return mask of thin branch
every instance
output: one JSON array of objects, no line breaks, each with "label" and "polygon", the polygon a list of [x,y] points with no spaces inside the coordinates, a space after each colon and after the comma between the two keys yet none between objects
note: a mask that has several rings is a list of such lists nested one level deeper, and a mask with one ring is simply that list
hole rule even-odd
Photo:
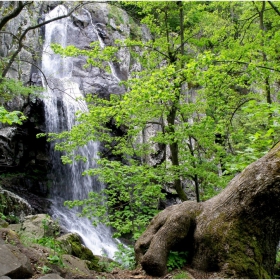
[{"label": "thin branch", "polygon": [[[246,29],[245,30],[241,40],[240,39],[240,43],[241,45],[245,37],[246,33],[248,30],[250,26],[256,18],[257,18],[258,14],[255,14],[251,21],[249,23]],[[243,28],[245,24],[244,22],[244,25],[241,27]]]},{"label": "thin branch", "polygon": [[280,16],[280,12],[276,6],[270,1],[268,1],[268,2],[275,12]]},{"label": "thin branch", "polygon": [[41,67],[39,67],[34,63],[26,60],[20,59],[16,60],[19,61],[31,64],[33,66],[38,70],[39,70],[39,71],[43,76],[47,86],[49,86],[48,83],[47,79],[44,73],[40,68]]},{"label": "thin branch", "polygon": [[[193,34],[183,41],[183,44],[186,44],[188,41],[189,40],[200,33],[200,31],[196,32],[198,33]],[[178,46],[174,52],[177,53],[180,49],[181,51],[181,43],[180,46]]]},{"label": "thin branch", "polygon": [[239,104],[235,109],[232,114],[229,123],[230,121],[231,126],[232,124],[233,126],[232,121],[236,112],[246,103],[252,100],[256,100],[255,98],[252,98],[248,99]]},{"label": "thin branch", "polygon": [[6,34],[10,35],[18,41],[19,41],[19,38],[17,36],[10,32],[6,31],[0,31],[0,34]]},{"label": "thin branch", "polygon": [[[242,64],[248,66],[253,63],[238,61],[228,61],[226,60],[222,61],[216,60],[212,62],[217,63],[233,63]],[[273,71],[278,72],[280,73],[280,68],[279,70],[277,69],[265,66],[257,65],[253,65],[257,68],[265,69]]]},{"label": "thin branch", "polygon": [[9,21],[14,18],[18,16],[25,6],[29,5],[34,2],[33,1],[29,1],[25,3],[21,2],[23,1],[18,1],[18,5],[17,6],[11,13],[6,16],[4,16],[0,22],[0,30],[2,30],[2,29],[7,23]]},{"label": "thin branch", "polygon": [[21,35],[19,38],[18,43],[18,48],[14,53],[10,59],[9,63],[7,65],[4,69],[2,75],[2,77],[5,77],[12,64],[15,60],[17,56],[21,50],[23,46],[23,43],[22,43],[25,38],[26,34],[31,30],[33,30],[43,26],[54,21],[68,17],[76,10],[84,5],[89,4],[87,3],[82,3],[78,5],[71,10],[65,15],[60,16],[46,21],[41,23],[34,26],[31,26],[26,29],[25,30]]},{"label": "thin branch", "polygon": [[147,45],[144,46],[140,44],[133,44],[128,46],[126,45],[120,45],[120,47],[125,48],[138,47],[142,47],[150,49],[152,49],[152,50],[157,52],[162,55],[166,58],[169,59],[169,56],[166,54],[158,50],[151,46],[147,46]]},{"label": "thin branch", "polygon": [[[33,66],[38,69],[41,74],[42,74],[47,86],[53,91],[56,90],[67,95],[75,101],[77,102],[79,101],[66,92],[67,88],[66,90],[62,90],[58,88],[54,87],[50,87],[50,86],[46,77],[43,71],[35,64],[29,61],[21,59],[18,59],[18,61],[20,61],[31,64]],[[82,103],[81,105],[83,105]]]}]

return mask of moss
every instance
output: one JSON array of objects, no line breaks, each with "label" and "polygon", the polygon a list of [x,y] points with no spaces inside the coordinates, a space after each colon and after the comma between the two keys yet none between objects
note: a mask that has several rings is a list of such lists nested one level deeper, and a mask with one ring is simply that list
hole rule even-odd
[{"label": "moss", "polygon": [[115,20],[115,24],[118,25],[120,25],[124,23],[124,21],[122,17],[122,10],[117,7],[113,5],[109,5],[109,10],[108,17],[110,21],[111,18]]},{"label": "moss", "polygon": [[133,40],[141,40],[142,36],[142,32],[141,27],[137,24],[135,22],[132,17],[129,16],[130,35],[130,38]]},{"label": "moss", "polygon": [[9,225],[9,223],[2,219],[1,218],[0,216],[0,228],[7,228]]},{"label": "moss", "polygon": [[99,262],[99,258],[93,255],[93,254],[90,249],[87,248],[82,245],[78,236],[72,235],[71,235],[68,240],[70,242],[72,250],[72,255],[77,257],[83,260],[88,260],[87,265],[90,270],[101,271],[101,269],[98,263]]},{"label": "moss", "polygon": [[204,244],[204,250],[208,250],[207,255],[208,259],[206,269],[209,271],[216,271],[223,270],[226,278],[230,277],[239,278],[246,277],[244,278],[267,279],[272,277],[265,269],[263,265],[263,258],[264,254],[259,243],[258,242],[259,238],[257,238],[259,230],[252,225],[248,227],[248,221],[243,221],[239,218],[235,220],[227,221],[225,214],[221,213],[219,217],[211,221],[208,227],[207,233],[204,236],[203,242]]}]

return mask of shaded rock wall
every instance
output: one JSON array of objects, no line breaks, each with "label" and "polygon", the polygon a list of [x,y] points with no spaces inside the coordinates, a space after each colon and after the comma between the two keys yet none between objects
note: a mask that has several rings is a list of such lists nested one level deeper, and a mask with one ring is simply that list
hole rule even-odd
[{"label": "shaded rock wall", "polygon": [[[35,97],[24,98],[18,97],[5,105],[8,110],[21,110],[29,118],[20,126],[0,126],[0,174],[0,185],[18,194],[27,200],[34,208],[36,212],[45,212],[49,204],[44,199],[48,194],[48,170],[51,170],[49,155],[49,146],[45,138],[36,138],[36,134],[46,131],[45,122],[44,103],[43,98]],[[70,16],[67,29],[67,40],[66,45],[73,45],[83,49],[89,49],[90,43],[102,39],[104,45],[113,45],[116,39],[123,40],[127,38],[141,38],[146,41],[151,36],[146,28],[134,22],[125,11],[109,3],[87,3]],[[83,94],[95,94],[107,98],[111,93],[120,94],[124,92],[125,88],[119,85],[119,80],[127,80],[131,72],[141,70],[141,65],[133,59],[129,52],[128,48],[121,48],[116,55],[119,61],[113,64],[114,74],[108,73],[101,69],[93,66],[84,69],[86,58],[81,56],[73,58],[72,69],[71,69],[73,81],[79,84],[79,87]],[[8,73],[9,77],[18,78],[31,85],[42,85],[42,74],[40,73],[42,49],[44,36],[44,26],[29,33],[25,42],[26,47],[21,51],[19,56],[22,61],[16,61]],[[26,26],[44,21],[46,14],[62,2],[58,1],[50,1],[52,2],[35,3],[33,9],[26,10],[18,17],[10,22],[7,27],[8,31],[14,33]],[[6,34],[1,34],[0,54],[5,57],[13,48],[12,39]],[[155,154],[148,159],[153,165],[162,160],[163,153],[160,147],[155,147]],[[155,132],[158,128],[152,128],[145,131],[145,139]],[[69,7],[75,5],[69,1]],[[54,86],[56,81],[52,81]],[[23,62],[28,60],[30,63]]]},{"label": "shaded rock wall", "polygon": [[[36,139],[36,134],[45,131],[44,105],[42,100],[37,96],[22,97],[18,96],[4,105],[8,111],[18,110],[23,112],[28,119],[21,125],[13,125],[11,126],[0,124],[0,185],[4,188],[12,191],[24,198],[34,206],[35,211],[41,212],[45,209],[47,204],[43,198],[47,196],[47,189],[46,172],[48,168],[48,145],[45,138]],[[38,28],[27,33],[24,42],[24,46],[9,69],[6,77],[20,80],[26,85],[37,85],[41,86],[40,59],[42,51],[42,29]],[[8,22],[4,29],[5,33],[0,33],[0,53],[1,57],[7,57],[15,52],[18,47],[18,42],[12,34],[18,37],[25,28],[35,25],[40,21],[40,12],[46,4],[35,3],[27,7],[15,18]],[[7,7],[17,4],[14,2],[4,1],[1,5]]]}]

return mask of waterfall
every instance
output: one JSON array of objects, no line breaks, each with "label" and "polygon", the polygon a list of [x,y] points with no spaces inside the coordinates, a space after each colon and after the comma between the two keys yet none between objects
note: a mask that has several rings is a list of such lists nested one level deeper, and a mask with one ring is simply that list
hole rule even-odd
[{"label": "waterfall", "polygon": [[[111,237],[111,233],[109,229],[103,225],[96,227],[92,226],[91,222],[85,218],[78,218],[75,210],[64,207],[62,203],[66,200],[85,199],[90,191],[99,191],[104,187],[97,179],[91,176],[82,176],[82,171],[96,166],[95,159],[97,159],[98,143],[92,142],[86,146],[78,150],[80,154],[88,158],[87,163],[79,162],[75,162],[72,164],[63,165],[60,158],[61,153],[54,151],[54,143],[51,143],[50,155],[52,164],[52,169],[50,173],[50,179],[51,183],[50,192],[50,199],[52,203],[51,210],[52,216],[59,221],[60,225],[64,227],[69,231],[78,233],[82,238],[86,246],[95,254],[105,254],[112,258],[116,249],[116,243]],[[78,111],[83,111],[87,110],[87,106],[79,89],[79,85],[71,80],[72,71],[73,67],[72,58],[62,58],[58,55],[54,54],[50,47],[50,43],[57,43],[63,46],[67,45],[67,25],[70,23],[68,17],[48,24],[45,26],[45,39],[42,60],[42,67],[48,81],[46,88],[44,101],[47,132],[59,132],[71,129],[75,122],[75,113]],[[46,20],[68,13],[64,6],[59,5],[48,14],[46,16]]]}]

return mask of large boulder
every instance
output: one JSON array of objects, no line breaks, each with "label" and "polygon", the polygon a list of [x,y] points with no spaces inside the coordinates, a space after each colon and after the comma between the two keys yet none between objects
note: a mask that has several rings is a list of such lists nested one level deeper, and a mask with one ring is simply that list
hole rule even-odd
[{"label": "large boulder", "polygon": [[67,279],[72,278],[76,279],[79,278],[88,279],[92,278],[91,272],[90,271],[87,266],[87,261],[83,260],[80,259],[71,255],[67,255],[67,254],[62,256],[62,260],[65,267],[64,270],[65,275],[62,276]]},{"label": "large boulder", "polygon": [[30,278],[33,276],[33,272],[30,261],[29,260],[26,256],[27,255],[22,254],[18,248],[12,245],[8,244],[0,245],[0,276],[7,276],[11,278],[23,279]]},{"label": "large boulder", "polygon": [[92,251],[86,247],[82,244],[82,241],[79,235],[75,233],[69,233],[64,235],[56,239],[60,242],[60,243],[62,247],[67,253],[72,255],[82,260],[86,260],[87,267],[91,270],[100,271],[100,267],[98,263],[100,258],[94,255],[93,255]]},{"label": "large boulder", "polygon": [[36,215],[32,215],[26,216],[24,220],[21,224],[9,225],[9,228],[19,233],[23,238],[32,240],[37,239],[39,239],[43,237],[55,237],[60,230],[58,223],[52,220],[49,215],[43,214],[38,214]]},{"label": "large boulder", "polygon": [[[30,215],[32,214],[34,210],[31,206],[26,200],[11,192],[3,189],[0,186],[0,212],[5,216],[5,220],[6,220],[12,223],[13,222],[18,222],[23,220],[25,216]],[[1,228],[1,224],[0,222],[0,226]]]}]

